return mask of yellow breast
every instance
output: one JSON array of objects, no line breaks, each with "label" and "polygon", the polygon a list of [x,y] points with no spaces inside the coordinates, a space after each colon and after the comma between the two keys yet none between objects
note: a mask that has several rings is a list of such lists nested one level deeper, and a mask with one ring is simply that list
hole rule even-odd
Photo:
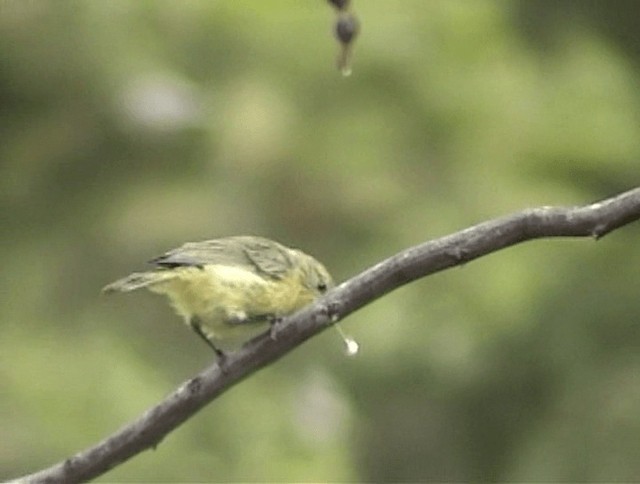
[{"label": "yellow breast", "polygon": [[213,338],[219,342],[226,339],[242,341],[254,334],[265,331],[269,324],[241,324],[242,320],[271,315],[278,317],[289,314],[313,301],[315,295],[302,285],[295,270],[281,279],[273,279],[239,267],[222,265],[206,265],[202,268],[194,267],[181,267],[170,270],[174,276],[148,288],[154,292],[166,294],[177,313],[183,317],[188,324],[195,315],[201,322],[204,330]]}]

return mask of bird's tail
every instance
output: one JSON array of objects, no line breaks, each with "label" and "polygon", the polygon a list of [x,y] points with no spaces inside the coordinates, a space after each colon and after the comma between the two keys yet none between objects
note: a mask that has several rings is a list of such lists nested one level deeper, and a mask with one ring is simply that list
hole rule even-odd
[{"label": "bird's tail", "polygon": [[133,273],[106,286],[102,290],[103,293],[123,292],[127,292],[142,288],[147,287],[166,280],[174,276],[170,271],[153,271],[151,272],[145,272]]}]

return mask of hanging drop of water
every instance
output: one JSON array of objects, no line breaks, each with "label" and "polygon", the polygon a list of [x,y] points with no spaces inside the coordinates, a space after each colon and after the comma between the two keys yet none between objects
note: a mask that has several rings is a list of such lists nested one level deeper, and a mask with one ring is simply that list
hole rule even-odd
[{"label": "hanging drop of water", "polygon": [[359,344],[351,337],[344,333],[341,326],[338,324],[336,324],[335,327],[342,339],[345,345],[345,352],[347,356],[352,357],[356,355],[359,351]]}]

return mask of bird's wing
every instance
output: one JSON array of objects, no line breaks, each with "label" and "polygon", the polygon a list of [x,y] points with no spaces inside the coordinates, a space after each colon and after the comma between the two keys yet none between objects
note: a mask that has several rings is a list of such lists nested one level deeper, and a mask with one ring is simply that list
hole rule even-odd
[{"label": "bird's wing", "polygon": [[237,236],[198,242],[191,242],[183,245],[149,261],[165,269],[188,266],[201,267],[208,264],[226,265],[241,268],[276,279],[282,278],[291,267],[291,261],[289,257],[289,250],[277,243],[264,238],[248,236]]}]

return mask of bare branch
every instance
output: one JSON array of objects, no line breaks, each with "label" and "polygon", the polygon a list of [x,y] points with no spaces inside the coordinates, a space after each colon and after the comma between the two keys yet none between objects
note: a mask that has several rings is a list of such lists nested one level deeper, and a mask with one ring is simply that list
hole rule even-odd
[{"label": "bare branch", "polygon": [[597,239],[618,228],[640,218],[640,187],[608,199],[582,207],[544,207],[527,210],[480,224],[453,234],[406,250],[368,269],[334,289],[321,300],[288,318],[283,323],[275,341],[267,334],[260,336],[235,353],[228,355],[223,372],[214,364],[183,384],[163,401],[101,442],[49,468],[18,479],[22,482],[79,482],[94,478],[145,449],[155,448],[166,435],[210,402],[244,378],[271,363],[335,322],[394,289],[417,279],[454,266],[460,265],[495,251],[529,240],[551,237],[576,237],[589,236]]}]

